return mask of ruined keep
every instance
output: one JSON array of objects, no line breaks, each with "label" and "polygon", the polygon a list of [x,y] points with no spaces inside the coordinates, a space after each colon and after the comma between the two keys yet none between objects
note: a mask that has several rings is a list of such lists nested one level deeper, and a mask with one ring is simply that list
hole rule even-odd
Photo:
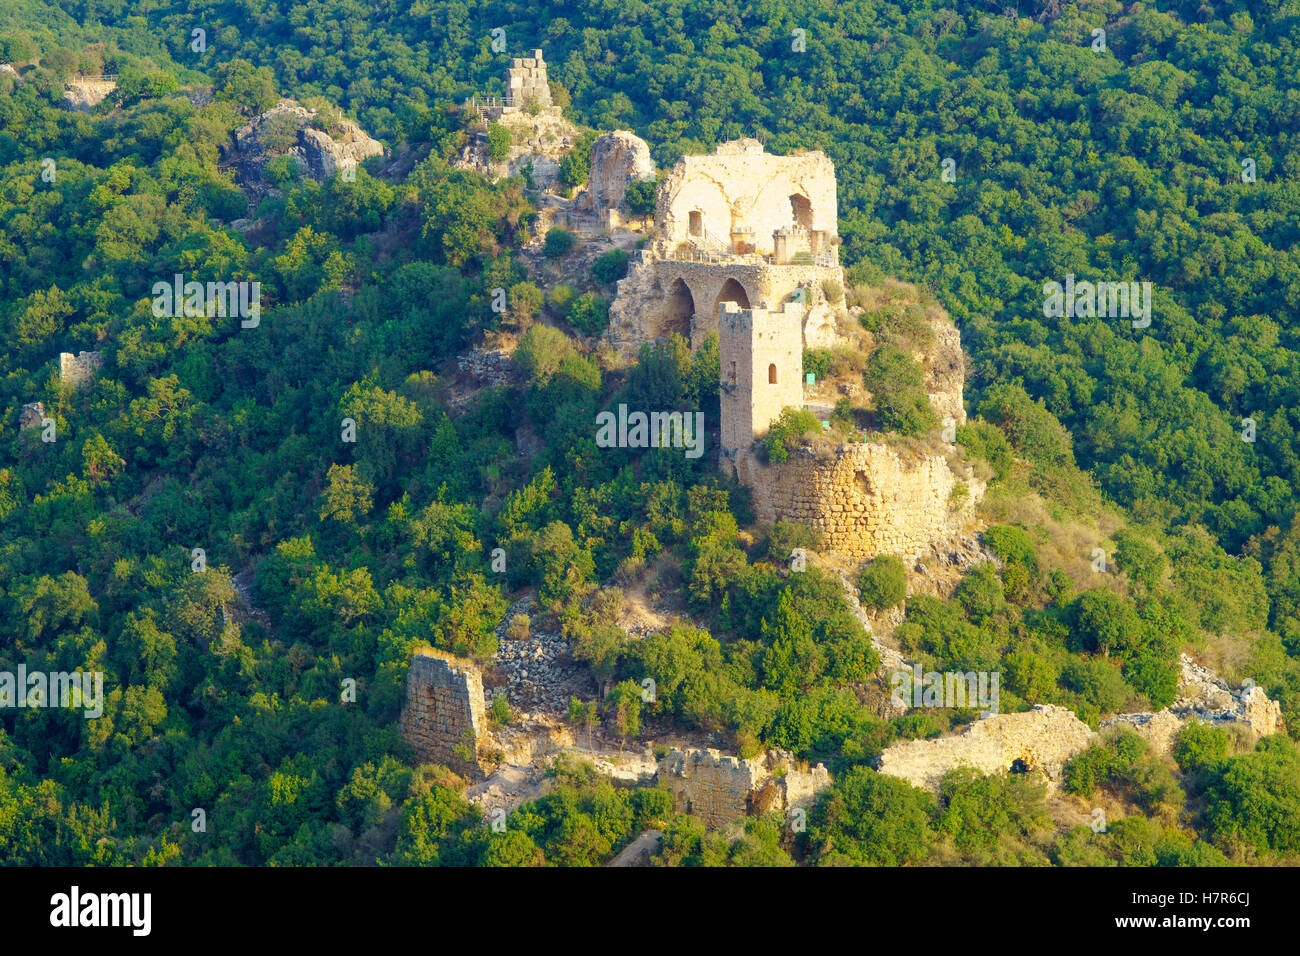
[{"label": "ruined keep", "polygon": [[825,328],[831,307],[821,292],[824,282],[845,283],[838,259],[836,188],[833,165],[821,151],[778,156],[766,153],[758,140],[744,139],[720,144],[713,155],[682,157],[659,186],[652,240],[636,256],[611,308],[607,341],[616,350],[631,356],[642,343],[679,332],[696,348],[710,331],[716,331],[720,306],[730,301],[742,309],[757,307],[777,311],[785,302],[801,310],[806,342],[816,338],[808,329]]},{"label": "ruined keep", "polygon": [[[654,233],[618,286],[605,339],[613,348],[629,356],[643,343],[678,333],[697,349],[709,334],[717,332],[720,364],[720,469],[753,490],[754,509],[761,522],[797,521],[821,530],[827,549],[859,560],[890,552],[914,559],[962,532],[985,488],[957,453],[939,449],[902,452],[884,442],[807,446],[796,449],[784,463],[768,463],[754,448],[786,407],[805,407],[804,348],[831,348],[846,342],[839,323],[848,318],[844,303],[827,298],[846,281],[838,260],[836,180],[832,162],[820,151],[774,157],[753,139],[722,143],[713,154],[682,158],[658,188]],[[956,426],[966,421],[962,398],[964,363],[957,329],[945,318],[933,321],[934,344],[925,357],[930,371],[928,393],[936,413]]]},{"label": "ruined keep", "polygon": [[399,722],[403,738],[414,750],[419,761],[445,764],[458,772],[476,775],[483,770],[479,752],[488,728],[481,674],[474,664],[442,652],[429,650],[413,656],[407,680],[406,697]]}]

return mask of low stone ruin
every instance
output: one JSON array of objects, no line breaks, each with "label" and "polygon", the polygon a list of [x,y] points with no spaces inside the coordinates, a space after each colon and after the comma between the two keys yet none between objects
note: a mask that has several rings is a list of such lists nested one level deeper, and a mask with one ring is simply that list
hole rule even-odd
[{"label": "low stone ruin", "polygon": [[792,809],[809,807],[821,791],[831,784],[830,774],[822,763],[807,771],[799,770],[790,752],[769,749],[761,758],[747,759],[723,754],[717,749],[672,749],[659,763],[656,781],[672,791],[676,811],[698,816],[709,828],[721,827],[742,817],[777,810],[787,813]]}]

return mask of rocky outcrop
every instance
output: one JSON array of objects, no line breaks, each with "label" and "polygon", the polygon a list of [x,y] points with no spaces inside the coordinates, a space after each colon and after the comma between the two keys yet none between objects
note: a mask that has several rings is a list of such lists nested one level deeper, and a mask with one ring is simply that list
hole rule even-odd
[{"label": "rocky outcrop", "polygon": [[879,756],[878,771],[904,779],[915,786],[937,791],[944,774],[958,766],[968,766],[983,774],[1009,772],[1041,772],[1052,791],[1059,784],[1065,764],[1076,753],[1097,739],[1097,735],[1068,709],[1053,705],[1039,705],[1027,712],[995,715],[973,722],[957,735],[929,740],[914,740],[892,744]]},{"label": "rocky outcrop", "polygon": [[648,144],[630,131],[620,130],[605,134],[596,139],[591,150],[588,184],[578,201],[578,208],[605,221],[612,212],[619,218],[628,212],[625,200],[626,187],[632,182],[654,178],[655,170]]},{"label": "rocky outcrop", "polygon": [[830,774],[821,763],[809,771],[798,770],[790,752],[770,749],[762,758],[748,759],[723,754],[716,749],[673,749],[660,761],[656,781],[673,792],[675,810],[699,817],[710,828],[720,827],[744,816],[775,810],[787,813],[792,809],[809,807],[821,791],[830,785]]},{"label": "rocky outcrop", "polygon": [[266,161],[285,154],[295,161],[307,176],[322,181],[342,170],[353,168],[369,157],[384,155],[383,145],[370,137],[352,120],[341,120],[335,136],[311,125],[318,113],[289,100],[282,100],[279,104],[233,132],[228,152],[239,168],[241,179],[247,182],[262,181]]}]

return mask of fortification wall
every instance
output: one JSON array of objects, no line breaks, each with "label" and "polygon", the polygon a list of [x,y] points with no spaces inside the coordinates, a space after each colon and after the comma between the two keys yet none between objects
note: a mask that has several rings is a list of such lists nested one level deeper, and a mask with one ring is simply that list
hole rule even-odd
[{"label": "fortification wall", "polygon": [[420,761],[446,764],[458,772],[476,774],[484,770],[478,754],[487,729],[487,723],[481,673],[473,663],[436,651],[426,651],[413,657],[408,675],[405,701],[400,720],[402,736],[411,745]]},{"label": "fortification wall", "polygon": [[[833,281],[843,288],[846,279],[840,266],[818,266],[810,263],[772,264],[753,256],[748,262],[742,256],[716,261],[662,258],[647,250],[634,260],[627,276],[619,281],[606,338],[613,349],[625,355],[634,355],[641,344],[675,333],[688,337],[693,348],[698,348],[710,332],[718,330],[718,306],[724,301],[738,301],[742,308],[755,307],[777,309],[799,290],[816,325],[814,338],[820,342],[827,334],[822,327],[834,327],[833,312],[822,293],[822,281]],[[743,289],[744,299],[733,299],[734,287],[724,288],[731,279]]]},{"label": "fortification wall", "polygon": [[785,812],[811,805],[820,791],[831,784],[830,774],[821,763],[808,772],[797,769],[790,752],[770,750],[762,758],[748,759],[723,754],[715,749],[672,749],[659,763],[657,781],[666,784],[673,794],[675,809],[698,817],[710,828],[720,827],[744,816],[774,810]]},{"label": "fortification wall", "polygon": [[1027,712],[991,716],[973,723],[957,735],[930,740],[915,740],[891,744],[881,755],[878,765],[879,772],[901,778],[916,786],[937,791],[944,774],[959,766],[971,767],[983,774],[1005,773],[1018,763],[1027,772],[1042,771],[1051,791],[1059,784],[1064,766],[1070,757],[1097,739],[1097,735],[1068,709],[1053,705],[1040,705]]},{"label": "fortification wall", "polygon": [[[752,489],[754,510],[761,522],[796,521],[821,530],[827,549],[855,558],[869,558],[881,554],[895,554],[914,559],[928,551],[931,544],[953,535],[971,518],[975,504],[984,494],[984,483],[973,477],[963,479],[953,472],[945,455],[931,453],[906,456],[883,442],[815,448],[805,446],[792,451],[787,462],[764,465],[753,452],[742,451],[731,460],[738,481]],[[950,498],[959,480],[965,482],[969,492],[958,508],[951,507]]]}]

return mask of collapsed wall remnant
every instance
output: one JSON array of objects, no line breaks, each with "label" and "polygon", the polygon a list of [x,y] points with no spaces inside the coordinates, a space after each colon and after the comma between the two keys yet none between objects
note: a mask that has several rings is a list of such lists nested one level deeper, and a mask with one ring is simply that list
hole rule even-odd
[{"label": "collapsed wall remnant", "polygon": [[[984,774],[1041,770],[1047,778],[1049,793],[1059,785],[1065,763],[1076,753],[1101,738],[1066,708],[1053,705],[1038,705],[1028,712],[990,716],[972,723],[954,736],[893,743],[881,753],[877,770],[906,780],[916,786],[936,790],[944,774],[958,766],[970,766]],[[1172,706],[1155,713],[1122,714],[1100,723],[1101,730],[1129,729],[1145,739],[1156,755],[1170,755],[1177,732],[1191,720],[1222,727],[1241,726],[1261,737],[1284,731],[1280,706],[1251,681],[1234,691],[1219,677],[1184,654],[1181,658],[1180,696]]]},{"label": "collapsed wall remnant", "polygon": [[407,680],[406,698],[400,720],[402,736],[411,745],[420,761],[446,764],[458,772],[477,775],[484,770],[480,754],[487,729],[486,713],[481,673],[473,663],[439,651],[427,650],[413,656]]},{"label": "collapsed wall remnant", "polygon": [[69,80],[66,84],[62,102],[63,108],[85,111],[97,106],[117,89],[117,76],[79,76]]},{"label": "collapsed wall remnant", "polygon": [[19,430],[25,430],[35,427],[39,427],[47,414],[43,403],[39,402],[24,404],[19,414]]},{"label": "collapsed wall remnant", "polygon": [[547,66],[544,60],[542,50],[534,49],[532,57],[525,58],[514,58],[508,72],[506,104],[507,108],[522,109],[532,106],[543,109],[551,107],[552,102],[547,73]]},{"label": "collapsed wall remnant", "polygon": [[629,212],[625,197],[627,187],[630,183],[654,178],[656,170],[647,143],[630,131],[620,130],[599,136],[592,145],[587,186],[578,199],[578,207],[581,211],[593,215],[609,228],[617,227]]},{"label": "collapsed wall remnant", "polygon": [[1155,753],[1163,755],[1172,753],[1175,738],[1179,730],[1191,720],[1223,728],[1238,726],[1247,729],[1258,738],[1285,731],[1279,703],[1270,699],[1265,692],[1251,681],[1234,690],[1214,672],[1197,664],[1187,654],[1181,654],[1179,697],[1168,707],[1158,712],[1123,714],[1101,723],[1102,728],[1125,728],[1133,731],[1145,739]]},{"label": "collapsed wall remnant", "polygon": [[1009,772],[1041,772],[1047,780],[1049,793],[1059,785],[1065,763],[1075,754],[1097,739],[1097,735],[1069,709],[1054,705],[1037,705],[1028,712],[993,715],[974,722],[955,735],[936,739],[896,742],[883,750],[878,763],[879,772],[901,778],[916,786],[937,791],[944,774],[958,766],[968,766],[983,774]]},{"label": "collapsed wall remnant", "polygon": [[797,769],[792,755],[788,751],[770,750],[761,758],[747,759],[723,754],[715,749],[674,749],[659,762],[656,781],[665,784],[673,794],[675,810],[697,816],[710,828],[720,827],[742,817],[777,810],[784,813],[811,805],[819,792],[831,784],[830,774],[822,763],[807,771]]},{"label": "collapsed wall remnant", "polygon": [[82,351],[75,355],[67,352],[60,353],[59,364],[60,382],[65,387],[76,388],[91,381],[97,370],[101,368],[103,363],[103,354],[98,351]]}]

